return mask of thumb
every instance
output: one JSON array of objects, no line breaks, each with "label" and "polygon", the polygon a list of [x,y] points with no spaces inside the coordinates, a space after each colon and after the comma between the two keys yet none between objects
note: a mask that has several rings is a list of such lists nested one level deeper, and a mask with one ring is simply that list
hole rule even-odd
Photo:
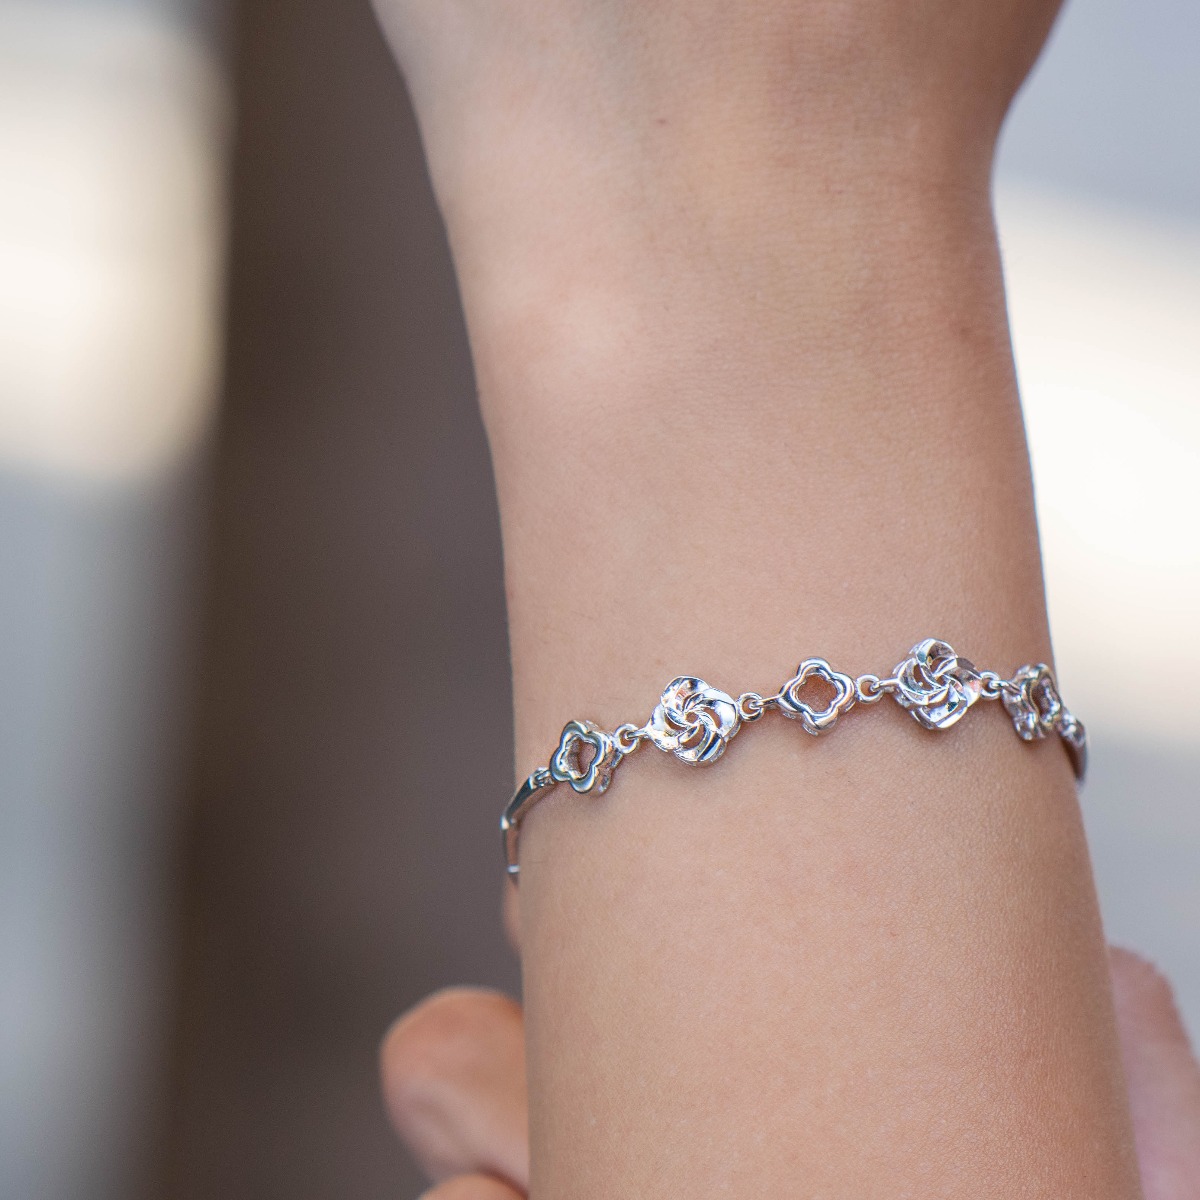
[{"label": "thumb", "polygon": [[423,1194],[420,1200],[523,1200],[523,1195],[508,1184],[489,1176],[475,1174],[468,1176],[460,1176],[447,1180]]},{"label": "thumb", "polygon": [[1196,1200],[1200,1195],[1200,1071],[1166,979],[1150,963],[1125,950],[1113,949],[1111,958],[1114,995],[1123,1061],[1128,1082],[1136,1142],[1146,1200]]}]

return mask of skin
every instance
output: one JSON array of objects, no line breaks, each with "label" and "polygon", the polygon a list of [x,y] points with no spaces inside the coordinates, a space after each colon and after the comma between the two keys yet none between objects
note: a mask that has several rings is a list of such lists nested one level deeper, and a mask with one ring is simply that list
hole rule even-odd
[{"label": "skin", "polygon": [[[920,636],[939,635],[987,668],[1050,660],[1035,516],[990,205],[990,173],[998,129],[1056,14],[1048,0],[505,0],[380,0],[380,11],[412,91],[459,278],[499,493],[509,599],[518,771],[545,762],[566,716],[643,721],[666,680],[690,672],[730,691],[773,691],[803,656],[820,654],[850,673],[887,671]],[[520,897],[509,900],[522,935],[531,1194],[563,1200],[721,1194],[840,1197],[1131,1199],[1140,1189],[1105,951],[1072,777],[1060,746],[1019,742],[996,705],[983,705],[951,732],[931,735],[889,702],[849,716],[818,740],[779,719],[749,729],[714,770],[691,768],[644,748],[601,799],[552,794],[524,823]]]},{"label": "skin", "polygon": [[[434,995],[396,1023],[384,1041],[380,1055],[384,1095],[395,1126],[430,1177],[438,1182],[424,1200],[516,1200],[527,1195],[529,1175],[524,1033],[520,1006],[506,997],[484,990],[452,989]],[[1113,950],[1111,964],[1122,1053],[1125,1062],[1136,1129],[1139,1164],[1147,1200],[1193,1200],[1200,1192],[1200,1069],[1191,1049],[1167,982],[1151,964],[1127,951]]]}]

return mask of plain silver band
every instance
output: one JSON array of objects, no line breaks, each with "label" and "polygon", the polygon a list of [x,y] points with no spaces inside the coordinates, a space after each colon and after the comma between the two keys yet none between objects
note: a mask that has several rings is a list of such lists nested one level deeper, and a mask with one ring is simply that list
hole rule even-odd
[{"label": "plain silver band", "polygon": [[541,798],[541,792],[555,785],[556,781],[542,768],[531,774],[519,787],[503,813],[500,824],[503,837],[507,873],[515,882],[519,875],[518,846],[520,824],[526,814]]}]

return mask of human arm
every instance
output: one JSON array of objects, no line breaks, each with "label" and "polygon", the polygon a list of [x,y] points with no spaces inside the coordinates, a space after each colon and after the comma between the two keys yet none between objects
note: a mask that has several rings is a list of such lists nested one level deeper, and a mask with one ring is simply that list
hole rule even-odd
[{"label": "human arm", "polygon": [[[450,4],[391,0],[382,8],[410,82],[458,269],[501,501],[521,773],[544,759],[567,715],[615,723],[645,716],[666,679],[690,671],[732,691],[771,688],[809,653],[856,671],[884,669],[926,632],[1001,670],[1050,657],[1031,492],[989,198],[990,165],[1001,120],[1054,15],[1051,3],[573,3]],[[1137,1188],[1098,919],[1070,770],[1058,747],[1021,745],[996,710],[932,736],[890,705],[815,741],[765,721],[710,772],[641,753],[602,799],[552,795],[525,823],[520,887],[535,1195],[792,1194],[798,1176],[815,1195],[1134,1196]]]}]

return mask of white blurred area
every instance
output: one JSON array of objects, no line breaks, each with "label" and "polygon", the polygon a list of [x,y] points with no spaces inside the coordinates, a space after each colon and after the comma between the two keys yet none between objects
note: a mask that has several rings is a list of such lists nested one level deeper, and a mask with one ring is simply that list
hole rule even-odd
[{"label": "white blurred area", "polygon": [[170,862],[187,650],[197,491],[218,370],[223,140],[227,99],[204,36],[204,13],[184,0],[0,0],[0,622],[0,1195],[18,1200],[96,1200],[137,1194],[162,1086]]},{"label": "white blurred area", "polygon": [[192,28],[181,22],[178,6],[4,0],[0,5],[0,153],[4,176],[0,204],[0,465],[90,479],[148,477],[194,446],[211,412],[219,330],[214,303],[221,222],[216,121],[224,98],[209,55]]}]

